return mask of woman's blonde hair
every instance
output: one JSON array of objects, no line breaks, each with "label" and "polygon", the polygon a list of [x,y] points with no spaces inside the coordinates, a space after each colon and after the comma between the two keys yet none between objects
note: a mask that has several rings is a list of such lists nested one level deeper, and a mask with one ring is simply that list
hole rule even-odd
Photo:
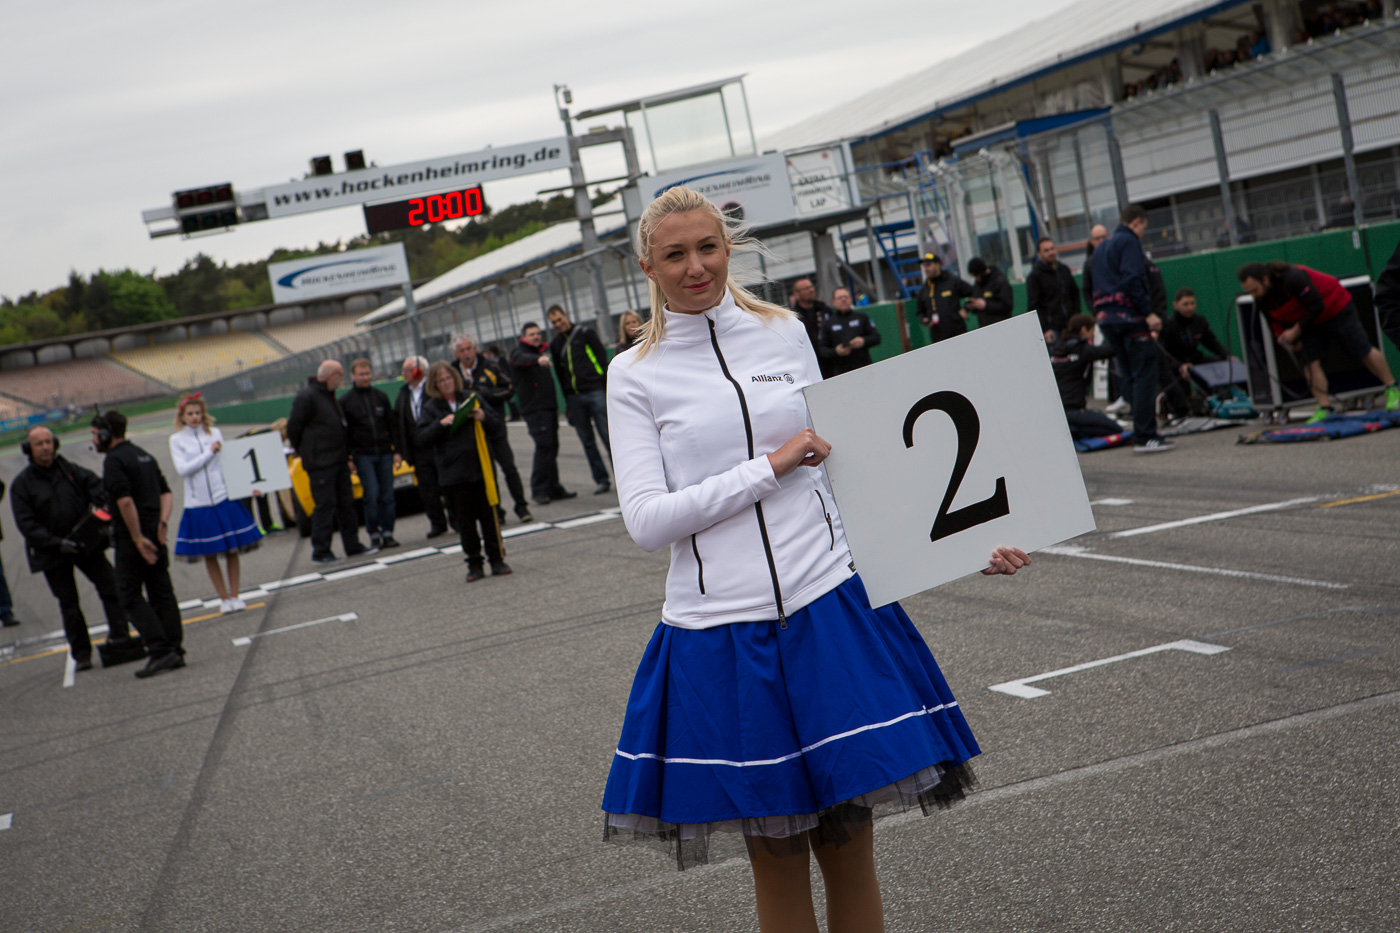
[{"label": "woman's blonde hair", "polygon": [[443,396],[437,385],[439,374],[444,371],[451,373],[455,385],[454,398],[462,393],[464,384],[461,375],[455,367],[444,361],[436,361],[430,367],[427,374],[424,391],[432,398],[443,399]]},{"label": "woman's blonde hair", "polygon": [[[671,215],[700,211],[714,218],[732,249],[738,251],[755,251],[761,248],[748,234],[743,225],[726,215],[710,200],[695,190],[682,186],[676,186],[667,190],[647,207],[639,221],[637,239],[634,249],[636,257],[649,259],[657,227]],[[639,357],[648,353],[660,343],[664,336],[666,297],[655,280],[649,280],[651,317],[642,327],[637,353]],[[731,273],[727,278],[726,286],[738,307],[761,318],[792,317],[790,309],[763,300],[738,283]]]},{"label": "woman's blonde hair", "polygon": [[210,414],[207,406],[202,398],[196,397],[186,397],[177,407],[177,411],[174,421],[174,427],[179,428],[186,427],[183,417],[186,408],[192,405],[198,405],[201,411],[201,427],[205,433],[209,433],[216,419]]}]

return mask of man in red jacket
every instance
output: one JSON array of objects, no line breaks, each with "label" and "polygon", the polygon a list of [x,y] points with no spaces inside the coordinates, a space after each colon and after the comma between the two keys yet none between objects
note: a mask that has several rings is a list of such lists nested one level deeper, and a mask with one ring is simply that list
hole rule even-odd
[{"label": "man in red jacket", "polygon": [[1316,423],[1334,413],[1321,361],[1333,343],[1358,360],[1385,385],[1387,410],[1400,410],[1400,393],[1383,354],[1373,346],[1361,324],[1350,294],[1336,278],[1300,265],[1293,265],[1280,261],[1247,263],[1236,273],[1244,290],[1253,297],[1259,310],[1268,318],[1277,342],[1298,355],[1318,407],[1308,424]]}]

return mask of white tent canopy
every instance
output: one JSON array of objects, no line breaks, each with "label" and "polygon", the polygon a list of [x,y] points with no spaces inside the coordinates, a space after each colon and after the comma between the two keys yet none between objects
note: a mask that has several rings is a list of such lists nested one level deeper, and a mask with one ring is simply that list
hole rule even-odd
[{"label": "white tent canopy", "polygon": [[1009,33],[846,102],[775,133],[763,141],[762,148],[787,151],[820,144],[876,136],[980,97],[1090,58],[1154,32],[1171,29],[1240,6],[1248,6],[1247,0],[1136,0],[1109,4],[1099,0],[1081,0],[1060,11],[1021,26]]}]

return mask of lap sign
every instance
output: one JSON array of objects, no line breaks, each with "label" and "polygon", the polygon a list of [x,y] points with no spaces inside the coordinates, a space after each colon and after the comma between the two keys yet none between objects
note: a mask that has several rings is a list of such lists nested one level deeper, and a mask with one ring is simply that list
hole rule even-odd
[{"label": "lap sign", "polygon": [[238,500],[253,496],[255,491],[265,494],[292,487],[281,437],[276,431],[225,441],[219,455],[230,499]]},{"label": "lap sign", "polygon": [[1037,316],[1025,314],[805,388],[814,430],[833,446],[826,465],[850,548],[873,605],[883,605],[986,568],[996,546],[1015,546],[1030,552],[1093,530],[1095,524]]}]

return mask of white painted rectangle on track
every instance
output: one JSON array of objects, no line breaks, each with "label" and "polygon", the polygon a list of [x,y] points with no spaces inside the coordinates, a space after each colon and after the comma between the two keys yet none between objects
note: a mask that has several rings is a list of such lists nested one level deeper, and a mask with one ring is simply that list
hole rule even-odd
[{"label": "white painted rectangle on track", "polygon": [[262,584],[262,589],[267,590],[282,589],[307,583],[319,581],[325,578],[318,572],[314,572],[294,577]]},{"label": "white painted rectangle on track", "polygon": [[991,686],[990,690],[1025,699],[1047,696],[1050,691],[1028,685],[1035,682],[1095,668],[1131,659],[1171,650],[1176,650],[1207,655],[1219,654],[1230,650],[1227,646],[1214,645],[1190,639],[1185,639],[1096,660],[1029,677]]},{"label": "white painted rectangle on track", "polygon": [[381,571],[387,569],[385,564],[378,562],[369,563],[322,575],[323,580],[329,582]]},{"label": "white painted rectangle on track", "polygon": [[502,538],[510,538],[527,535],[560,527],[549,523],[539,522],[530,524],[518,526],[508,529],[502,531]]},{"label": "white painted rectangle on track", "polygon": [[304,628],[337,621],[356,621],[359,617],[357,613],[350,612],[343,614],[310,621],[254,634],[250,636],[239,637],[232,640],[233,645],[241,647],[250,645],[253,640],[271,635],[284,633]]},{"label": "white painted rectangle on track", "polygon": [[442,552],[436,547],[425,547],[379,558],[378,562],[387,566],[406,561],[437,555]]},{"label": "white painted rectangle on track", "polygon": [[563,522],[553,523],[553,527],[561,529],[569,529],[614,520],[620,517],[620,513],[600,513],[593,515],[585,516],[569,520]]},{"label": "white painted rectangle on track", "polygon": [[4,814],[0,814],[0,830],[6,830],[11,828],[12,823],[13,813],[6,813]]}]

